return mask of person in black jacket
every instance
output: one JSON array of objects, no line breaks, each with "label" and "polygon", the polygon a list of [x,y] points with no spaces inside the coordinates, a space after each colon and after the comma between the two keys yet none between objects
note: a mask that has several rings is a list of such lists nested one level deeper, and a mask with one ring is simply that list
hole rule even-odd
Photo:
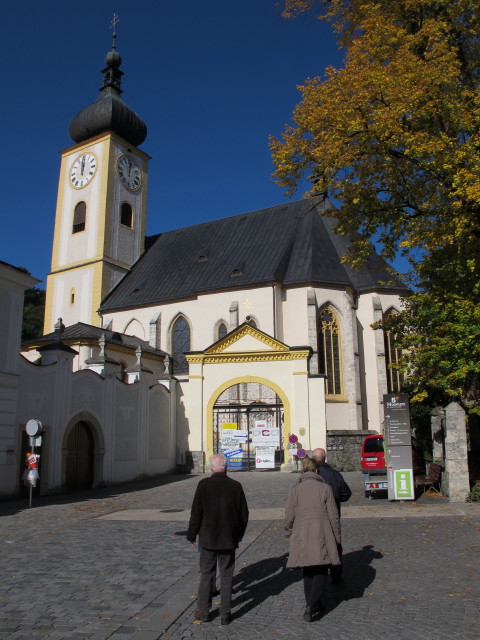
[{"label": "person in black jacket", "polygon": [[220,595],[221,599],[220,610],[221,624],[228,624],[231,620],[231,597],[235,558],[235,550],[242,539],[248,523],[248,508],[242,485],[227,476],[227,462],[225,456],[219,454],[210,457],[211,476],[200,481],[197,487],[192,506],[187,538],[194,546],[198,534],[200,557],[200,581],[197,598],[197,608],[195,612],[195,619],[203,621],[209,620],[217,563],[220,577]]},{"label": "person in black jacket", "polygon": [[[345,481],[341,473],[329,466],[326,462],[326,451],[322,448],[316,448],[312,453],[312,458],[316,461],[318,469],[319,475],[329,484],[332,489],[339,516],[341,511],[340,506],[341,502],[346,502],[351,496],[351,490]],[[330,571],[331,579],[334,584],[341,584],[343,581],[343,568],[341,564],[338,566],[331,566]],[[338,553],[342,561],[342,547],[340,543],[338,546]]]}]

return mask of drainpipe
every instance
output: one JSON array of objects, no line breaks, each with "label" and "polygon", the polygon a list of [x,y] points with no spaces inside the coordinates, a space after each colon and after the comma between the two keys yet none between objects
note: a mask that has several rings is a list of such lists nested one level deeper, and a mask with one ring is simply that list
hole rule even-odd
[{"label": "drainpipe", "polygon": [[276,298],[275,283],[272,282],[273,307],[273,337],[276,338],[277,336],[277,332],[276,311]]}]

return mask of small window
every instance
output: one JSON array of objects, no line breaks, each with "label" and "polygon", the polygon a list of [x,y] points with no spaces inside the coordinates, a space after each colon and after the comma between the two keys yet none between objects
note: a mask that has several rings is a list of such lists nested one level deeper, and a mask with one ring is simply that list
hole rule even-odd
[{"label": "small window", "polygon": [[121,206],[121,211],[120,220],[122,225],[132,229],[133,226],[133,211],[132,207],[129,203],[125,202]]},{"label": "small window", "polygon": [[227,327],[225,323],[223,322],[221,322],[218,327],[218,339],[220,339],[224,338],[227,334]]},{"label": "small window", "polygon": [[70,293],[70,304],[73,305],[74,305],[75,301],[75,289],[72,289]]},{"label": "small window", "polygon": [[72,232],[74,234],[85,230],[86,216],[86,204],[83,200],[75,205],[74,214]]}]

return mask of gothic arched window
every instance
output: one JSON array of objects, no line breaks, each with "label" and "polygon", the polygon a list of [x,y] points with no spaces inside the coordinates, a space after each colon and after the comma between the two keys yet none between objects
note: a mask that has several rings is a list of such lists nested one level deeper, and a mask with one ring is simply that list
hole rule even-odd
[{"label": "gothic arched window", "polygon": [[228,331],[225,322],[222,322],[218,325],[217,330],[217,339],[221,339],[225,337],[226,336]]},{"label": "gothic arched window", "polygon": [[86,216],[86,204],[84,201],[80,201],[75,207],[74,212],[72,230],[72,234],[74,234],[85,230]]},{"label": "gothic arched window", "polygon": [[190,351],[190,328],[188,323],[184,317],[180,316],[173,325],[171,329],[171,338],[173,369],[173,374],[182,373],[188,373],[188,363],[183,353]]},{"label": "gothic arched window", "polygon": [[[384,332],[387,384],[387,393],[395,393],[400,392],[402,386],[405,378],[404,374],[395,367],[402,355],[402,349],[396,346],[396,336],[390,329]],[[395,313],[395,311],[390,311],[385,314],[384,319],[386,319]]]},{"label": "gothic arched window", "polygon": [[331,309],[327,307],[320,312],[318,326],[319,360],[319,371],[326,375],[326,393],[329,395],[342,395],[342,377],[341,354],[340,328],[337,318]]}]

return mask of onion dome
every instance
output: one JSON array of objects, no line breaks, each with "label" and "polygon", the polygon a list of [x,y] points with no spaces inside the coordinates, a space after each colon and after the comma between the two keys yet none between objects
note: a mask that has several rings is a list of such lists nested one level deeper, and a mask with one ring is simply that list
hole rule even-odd
[{"label": "onion dome", "polygon": [[69,135],[77,144],[104,132],[114,132],[133,145],[138,146],[145,140],[147,133],[147,128],[143,120],[132,110],[126,104],[121,97],[121,77],[123,73],[119,68],[122,61],[120,54],[116,50],[115,39],[117,35],[113,34],[113,41],[112,50],[107,53],[105,60],[106,68],[102,71],[104,79],[100,94],[96,100],[73,117],[69,126]]}]

